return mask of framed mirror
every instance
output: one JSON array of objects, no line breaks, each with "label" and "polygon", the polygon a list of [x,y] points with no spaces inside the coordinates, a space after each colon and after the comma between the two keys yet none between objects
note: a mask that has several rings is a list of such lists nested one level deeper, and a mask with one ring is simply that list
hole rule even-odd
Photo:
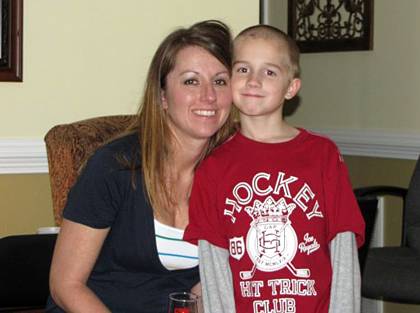
[{"label": "framed mirror", "polygon": [[22,42],[23,28],[23,0],[0,0],[0,40],[1,44],[0,51],[0,81],[21,82],[22,80],[22,54],[23,50],[22,48],[23,40]]},{"label": "framed mirror", "polygon": [[[275,0],[260,0],[260,23],[276,25],[283,19],[287,18],[287,31],[290,36],[295,39],[302,53],[362,50],[373,50],[373,0],[282,0],[281,5]],[[287,11],[287,15],[283,13]]]}]

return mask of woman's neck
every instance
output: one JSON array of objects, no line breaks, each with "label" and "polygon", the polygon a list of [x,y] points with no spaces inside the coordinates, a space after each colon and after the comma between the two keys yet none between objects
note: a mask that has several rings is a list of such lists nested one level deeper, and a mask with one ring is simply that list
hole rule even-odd
[{"label": "woman's neck", "polygon": [[207,141],[195,142],[192,140],[187,142],[182,143],[178,141],[174,141],[171,145],[171,153],[165,165],[165,172],[167,188],[170,194],[170,199],[161,204],[165,207],[166,216],[159,216],[158,219],[165,224],[179,228],[185,228],[188,223],[188,205],[195,168],[201,157],[204,150],[208,143]]},{"label": "woman's neck", "polygon": [[201,159],[202,155],[208,144],[208,140],[204,140],[196,141],[192,140],[183,142],[176,140],[174,140],[171,145],[171,149],[170,156],[168,162],[171,169],[176,173],[192,173],[198,162]]}]

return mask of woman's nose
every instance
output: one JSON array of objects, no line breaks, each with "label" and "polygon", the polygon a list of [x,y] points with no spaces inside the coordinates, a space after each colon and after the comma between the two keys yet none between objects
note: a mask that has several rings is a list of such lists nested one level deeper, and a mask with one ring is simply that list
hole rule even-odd
[{"label": "woman's nose", "polygon": [[204,101],[210,102],[214,102],[216,99],[217,98],[215,89],[213,84],[209,83],[206,83],[202,85],[201,94],[201,99]]}]

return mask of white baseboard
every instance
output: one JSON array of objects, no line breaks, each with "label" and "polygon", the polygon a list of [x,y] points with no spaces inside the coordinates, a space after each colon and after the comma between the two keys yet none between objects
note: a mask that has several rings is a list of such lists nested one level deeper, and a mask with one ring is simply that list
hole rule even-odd
[{"label": "white baseboard", "polygon": [[[415,160],[416,160],[420,153],[420,133],[401,133],[380,131],[344,129],[311,129],[314,131],[327,136],[334,140],[340,149],[343,155],[376,157]],[[42,139],[0,139],[0,174],[41,173],[48,173],[48,165],[45,145]]]},{"label": "white baseboard", "polygon": [[0,139],[0,174],[17,174],[40,173],[48,173],[48,164],[45,145],[42,139]]},{"label": "white baseboard", "polygon": [[390,132],[375,130],[333,129],[311,129],[314,131],[327,136],[335,141],[343,155],[360,156],[415,160],[418,159],[420,152],[420,133],[410,133]]}]

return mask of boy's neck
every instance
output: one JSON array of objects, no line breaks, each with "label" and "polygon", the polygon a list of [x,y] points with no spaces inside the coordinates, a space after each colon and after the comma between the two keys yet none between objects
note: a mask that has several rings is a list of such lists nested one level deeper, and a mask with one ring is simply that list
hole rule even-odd
[{"label": "boy's neck", "polygon": [[259,142],[270,143],[279,143],[288,141],[294,138],[298,135],[300,131],[296,128],[288,124],[288,123],[281,119],[270,120],[265,118],[251,117],[245,116],[241,114],[240,117],[241,122],[241,126],[240,133],[246,137]]}]

